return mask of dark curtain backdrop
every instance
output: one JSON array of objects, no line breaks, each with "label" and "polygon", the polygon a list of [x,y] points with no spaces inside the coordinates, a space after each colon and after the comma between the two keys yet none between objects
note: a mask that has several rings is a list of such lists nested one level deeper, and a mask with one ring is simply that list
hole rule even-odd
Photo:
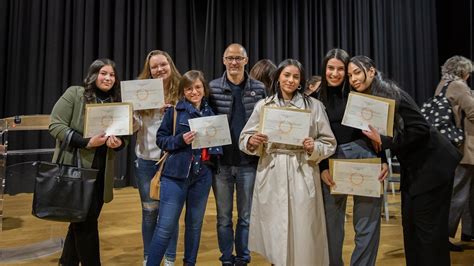
[{"label": "dark curtain backdrop", "polygon": [[[223,51],[229,43],[236,42],[243,44],[247,49],[250,58],[248,69],[259,59],[268,58],[277,63],[288,57],[300,60],[306,68],[306,75],[321,74],[320,63],[326,51],[334,47],[344,48],[352,55],[364,54],[375,59],[379,69],[395,80],[420,103],[432,95],[439,78],[440,46],[448,55],[450,44],[443,36],[449,35],[451,27],[455,27],[448,17],[460,17],[455,11],[463,13],[466,19],[463,43],[467,41],[468,53],[464,55],[472,58],[472,20],[473,12],[471,0],[461,0],[462,7],[452,8],[447,16],[443,11],[454,2],[425,0],[335,0],[331,1],[313,0],[239,0],[165,0],[0,0],[0,117],[29,114],[49,113],[56,101],[69,85],[81,85],[88,66],[94,59],[104,57],[112,58],[117,64],[118,75],[121,80],[134,79],[140,71],[147,53],[154,49],[166,50],[172,57],[181,73],[191,69],[202,69],[209,80],[221,76],[224,69],[222,62]],[[132,176],[133,146],[121,156],[120,178]],[[11,143],[19,148],[45,145],[47,137],[19,138]],[[438,25],[440,13],[445,26]]]}]

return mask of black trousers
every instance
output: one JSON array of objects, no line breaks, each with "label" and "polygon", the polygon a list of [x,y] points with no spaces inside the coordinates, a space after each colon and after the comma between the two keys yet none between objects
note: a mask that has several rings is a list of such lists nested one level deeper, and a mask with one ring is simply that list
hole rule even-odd
[{"label": "black trousers", "polygon": [[98,178],[87,218],[84,222],[70,223],[68,230],[59,264],[67,266],[78,266],[80,261],[82,266],[96,266],[101,265],[100,258],[99,233],[98,232],[98,220],[103,204],[103,178]]},{"label": "black trousers", "polygon": [[450,265],[450,253],[448,244],[449,238],[448,226],[449,216],[449,210],[453,184],[452,182],[420,195],[412,196],[407,191],[402,191],[402,221],[404,237],[404,243],[406,262],[408,266],[439,265]]}]

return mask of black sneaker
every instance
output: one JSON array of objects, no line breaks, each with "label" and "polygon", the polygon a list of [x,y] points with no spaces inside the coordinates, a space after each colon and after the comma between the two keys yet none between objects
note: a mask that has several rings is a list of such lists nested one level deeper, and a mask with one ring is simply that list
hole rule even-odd
[{"label": "black sneaker", "polygon": [[449,250],[452,252],[463,252],[464,250],[461,246],[453,244],[454,243],[449,242]]}]

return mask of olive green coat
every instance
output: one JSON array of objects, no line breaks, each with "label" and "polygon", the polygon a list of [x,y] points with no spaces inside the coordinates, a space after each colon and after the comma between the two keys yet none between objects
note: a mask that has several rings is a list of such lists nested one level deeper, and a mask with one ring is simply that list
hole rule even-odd
[{"label": "olive green coat", "polygon": [[[52,161],[55,161],[58,155],[60,142],[63,140],[68,129],[72,129],[82,135],[84,126],[84,112],[85,108],[84,97],[84,88],[79,86],[73,86],[68,88],[56,103],[51,113],[51,119],[49,127],[49,132],[56,140],[56,146]],[[108,202],[112,201],[113,197],[114,173],[113,175],[115,152],[113,149],[107,149],[105,173],[104,196],[104,202]],[[96,150],[95,148],[87,149],[84,148],[79,150],[82,162],[82,166],[86,168],[91,168]],[[72,163],[72,152],[66,150],[63,155],[65,163],[70,164]]]}]

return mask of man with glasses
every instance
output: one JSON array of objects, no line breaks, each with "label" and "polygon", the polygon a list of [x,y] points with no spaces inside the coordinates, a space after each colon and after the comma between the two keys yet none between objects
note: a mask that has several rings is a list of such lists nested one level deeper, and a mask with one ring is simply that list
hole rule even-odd
[{"label": "man with glasses", "polygon": [[[219,248],[222,254],[220,258],[222,265],[247,265],[250,261],[250,252],[248,248],[248,239],[251,204],[258,157],[246,155],[239,150],[239,137],[242,130],[253,110],[255,104],[266,96],[265,88],[263,83],[250,78],[244,67],[248,62],[246,50],[242,45],[234,43],[229,45],[224,52],[223,60],[226,70],[221,78],[216,79],[210,82],[210,104],[216,114],[227,114],[229,122],[232,140],[232,144],[223,147],[224,153],[220,161],[220,169],[213,181],[213,191],[216,199],[217,211],[217,227]],[[232,216],[234,197],[235,190],[238,216],[235,234],[233,229]],[[234,241],[236,254],[233,255]]]}]

